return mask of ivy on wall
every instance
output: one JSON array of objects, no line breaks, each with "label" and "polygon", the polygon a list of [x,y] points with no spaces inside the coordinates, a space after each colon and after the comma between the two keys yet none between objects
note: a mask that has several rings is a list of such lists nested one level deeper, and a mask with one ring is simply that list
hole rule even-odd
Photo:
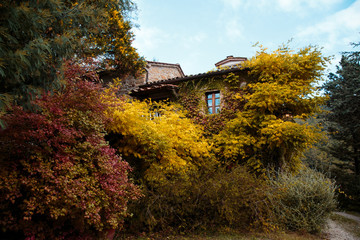
[{"label": "ivy on wall", "polygon": [[[235,117],[236,113],[242,109],[245,102],[239,100],[239,94],[242,95],[242,89],[245,84],[245,77],[234,73],[229,73],[229,74],[200,79],[198,80],[184,82],[180,84],[179,88],[180,88],[178,101],[187,111],[187,117],[191,118],[194,122],[203,126],[206,136],[209,137],[220,132],[220,131],[225,126],[225,122]],[[207,104],[205,98],[207,92],[211,92],[214,91],[220,91],[221,95],[221,109],[219,114],[208,114],[207,109]]]}]

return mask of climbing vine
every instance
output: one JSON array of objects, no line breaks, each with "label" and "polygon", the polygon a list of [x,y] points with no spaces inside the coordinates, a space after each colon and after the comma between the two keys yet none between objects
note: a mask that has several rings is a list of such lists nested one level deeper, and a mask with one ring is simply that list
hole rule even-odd
[{"label": "climbing vine", "polygon": [[[185,82],[180,85],[180,92],[178,101],[187,111],[186,116],[192,119],[194,122],[203,126],[205,136],[209,137],[220,132],[220,130],[224,128],[226,122],[236,116],[236,112],[242,110],[244,103],[243,101],[239,101],[239,94],[241,94],[244,80],[234,73],[228,73],[230,74],[201,79],[196,81],[191,81]],[[205,98],[206,92],[220,91],[221,95],[221,109],[219,114],[208,114]]]}]

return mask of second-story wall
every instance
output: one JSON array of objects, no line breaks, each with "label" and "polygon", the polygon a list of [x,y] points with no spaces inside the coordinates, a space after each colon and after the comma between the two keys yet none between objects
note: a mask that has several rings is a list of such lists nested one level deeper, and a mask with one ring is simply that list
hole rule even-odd
[{"label": "second-story wall", "polygon": [[157,62],[147,61],[146,71],[146,75],[144,81],[144,83],[150,83],[161,80],[176,78],[181,78],[185,76],[179,64],[173,64]]}]

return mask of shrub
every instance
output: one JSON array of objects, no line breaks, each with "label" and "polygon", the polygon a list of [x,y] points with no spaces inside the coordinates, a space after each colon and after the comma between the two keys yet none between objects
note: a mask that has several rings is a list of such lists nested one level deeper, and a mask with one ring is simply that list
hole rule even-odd
[{"label": "shrub", "polygon": [[269,188],[264,178],[260,176],[258,177],[251,173],[244,166],[234,166],[231,170],[224,168],[217,170],[216,174],[209,179],[204,186],[204,191],[203,202],[198,206],[208,213],[207,217],[212,220],[208,221],[214,225],[227,226],[239,229],[258,229],[269,230],[269,224],[271,216],[271,210],[269,207],[269,200],[266,194]]},{"label": "shrub", "polygon": [[276,178],[274,178],[269,181],[273,189],[271,193],[272,204],[277,221],[278,224],[290,230],[304,230],[310,232],[317,232],[321,230],[324,225],[327,218],[331,212],[336,206],[335,193],[336,187],[334,182],[324,176],[323,174],[310,169],[303,169],[299,173],[295,174],[287,172],[280,172]]},{"label": "shrub", "polygon": [[174,179],[178,178],[187,181],[188,176],[204,166],[215,164],[210,155],[210,145],[202,135],[202,129],[185,116],[176,106],[166,104],[162,102],[158,103],[153,103],[148,101],[142,102],[134,100],[129,101],[118,99],[112,99],[111,102],[117,102],[113,110],[108,112],[114,120],[106,126],[110,133],[111,131],[110,142],[124,157],[129,162],[134,166],[137,171],[137,177],[145,181],[153,187],[157,186],[160,187],[170,179]]},{"label": "shrub", "polygon": [[110,121],[102,114],[106,106],[100,100],[101,88],[91,82],[77,81],[69,81],[67,86],[63,91],[50,94],[45,94],[35,102],[41,110],[34,112],[28,112],[19,107],[14,107],[12,112],[3,117],[8,126],[5,130],[0,131],[0,207],[1,213],[0,226],[6,231],[20,232],[26,237],[40,239],[51,239],[74,238],[81,236],[98,235],[108,229],[121,228],[124,218],[128,215],[127,208],[127,201],[139,198],[139,189],[128,180],[129,165],[119,157],[104,139],[105,131],[105,122]]},{"label": "shrub", "polygon": [[113,109],[108,112],[114,120],[107,127],[111,134],[109,138],[110,142],[134,168],[134,174],[141,185],[144,196],[139,202],[134,203],[130,210],[134,213],[134,217],[130,219],[129,227],[136,231],[140,229],[156,231],[167,230],[186,231],[205,228],[219,228],[223,227],[246,228],[263,226],[268,222],[269,210],[266,192],[268,188],[267,184],[263,179],[255,177],[243,167],[235,167],[230,170],[219,166],[216,160],[210,151],[211,146],[203,136],[203,131],[201,126],[194,124],[178,107],[164,103],[158,103],[122,100],[114,96],[106,100],[113,103]]},{"label": "shrub", "polygon": [[[193,181],[197,180],[202,174],[213,167],[216,163],[210,152],[210,145],[203,136],[202,128],[191,121],[177,106],[168,104],[163,102],[155,103],[148,101],[141,102],[134,100],[130,101],[113,96],[114,97],[105,99],[113,104],[113,108],[108,113],[114,120],[106,127],[111,134],[107,137],[113,145],[134,168],[134,177],[141,183],[145,197],[134,207],[137,217],[131,220],[136,229],[138,225],[145,226],[149,229],[164,229],[168,226],[181,225],[181,218],[193,210],[188,210],[189,199],[193,199],[192,192]],[[182,211],[179,206],[184,206]]]},{"label": "shrub", "polygon": [[244,167],[238,166],[230,171],[223,168],[202,170],[193,175],[187,182],[174,178],[170,179],[160,188],[154,188],[148,187],[144,189],[145,197],[133,207],[139,211],[135,214],[139,217],[133,220],[132,225],[138,227],[145,226],[150,230],[172,230],[181,232],[185,231],[202,230],[218,230],[231,228],[240,230],[259,229],[268,229],[270,220],[271,210],[269,207],[269,201],[266,194],[268,187],[267,183],[263,180],[256,177],[248,172]]}]

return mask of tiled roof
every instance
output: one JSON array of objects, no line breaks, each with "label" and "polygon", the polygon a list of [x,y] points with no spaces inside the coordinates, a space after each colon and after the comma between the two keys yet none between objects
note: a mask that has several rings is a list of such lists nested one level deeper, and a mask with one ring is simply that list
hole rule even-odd
[{"label": "tiled roof", "polygon": [[139,88],[132,91],[134,93],[140,92],[144,92],[156,90],[163,89],[174,89],[179,87],[177,85],[169,84],[158,84],[154,85],[148,84],[148,86]]},{"label": "tiled roof", "polygon": [[138,86],[140,88],[145,88],[153,86],[168,84],[174,84],[186,81],[202,78],[207,77],[216,76],[233,72],[240,72],[246,70],[238,66],[235,65],[224,69],[219,69],[212,71],[210,71],[205,73],[201,73],[193,75],[188,75],[183,77],[179,77],[161,80],[156,81]]}]

